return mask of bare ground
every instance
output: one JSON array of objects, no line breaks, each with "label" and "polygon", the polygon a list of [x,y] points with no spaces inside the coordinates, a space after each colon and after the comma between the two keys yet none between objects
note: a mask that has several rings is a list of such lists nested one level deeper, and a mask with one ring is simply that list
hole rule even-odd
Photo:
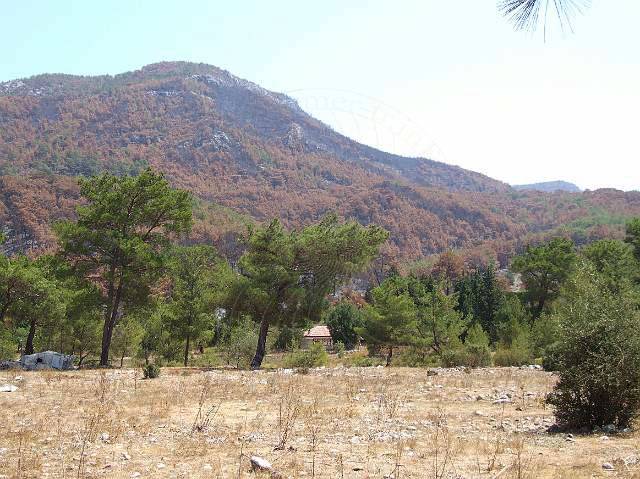
[{"label": "bare ground", "polygon": [[[640,477],[640,453],[637,433],[576,436],[546,433],[554,418],[542,399],[553,386],[554,376],[538,370],[513,368],[432,370],[376,367],[316,369],[301,375],[286,370],[254,372],[163,368],[160,379],[140,380],[140,370],[0,372],[0,384],[15,384],[19,390],[0,394],[0,478],[261,478],[250,470],[249,457],[256,454],[270,461],[283,478],[514,478]],[[613,471],[603,469],[603,463],[611,463]]]}]

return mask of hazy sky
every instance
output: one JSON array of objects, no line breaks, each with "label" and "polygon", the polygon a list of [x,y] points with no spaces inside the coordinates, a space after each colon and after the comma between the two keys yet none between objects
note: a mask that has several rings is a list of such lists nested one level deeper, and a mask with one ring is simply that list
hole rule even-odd
[{"label": "hazy sky", "polygon": [[315,2],[285,1],[148,1],[22,0],[2,3],[0,81],[46,72],[83,74],[120,73],[160,60],[185,60],[211,63],[272,90],[288,93],[298,99],[305,109],[347,135],[389,151],[430,157],[478,171],[512,184],[565,178],[584,188],[611,187],[640,190],[640,38],[640,3],[636,0],[593,0],[591,8],[574,20],[574,33],[562,34],[556,27],[544,42],[542,35],[517,32],[498,14],[495,0],[352,1],[330,0]]}]

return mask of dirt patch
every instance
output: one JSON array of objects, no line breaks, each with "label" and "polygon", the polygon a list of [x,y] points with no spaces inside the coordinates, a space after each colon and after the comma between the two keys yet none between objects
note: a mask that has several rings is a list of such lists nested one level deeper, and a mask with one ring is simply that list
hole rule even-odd
[{"label": "dirt patch", "polygon": [[[426,369],[374,368],[317,369],[303,375],[288,371],[204,371],[165,368],[156,380],[140,380],[141,372],[133,369],[101,371],[49,372],[19,372],[23,379],[15,380],[16,372],[0,372],[0,383],[16,384],[18,391],[0,394],[0,477],[12,478],[139,477],[168,478],[254,478],[249,459],[253,454],[267,459],[283,477],[352,478],[486,478],[631,477],[640,471],[637,434],[574,436],[546,433],[554,418],[543,399],[555,381],[554,375],[533,369],[499,368],[473,370],[441,369],[429,376]],[[602,469],[609,462],[614,471]]]}]

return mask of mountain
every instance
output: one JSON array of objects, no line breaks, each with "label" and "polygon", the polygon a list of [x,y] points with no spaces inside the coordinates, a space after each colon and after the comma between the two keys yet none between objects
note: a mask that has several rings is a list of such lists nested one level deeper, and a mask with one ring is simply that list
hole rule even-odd
[{"label": "mountain", "polygon": [[0,224],[9,240],[4,244],[5,251],[45,250],[56,245],[49,226],[57,219],[73,216],[79,197],[76,177],[93,175],[105,170],[120,174],[135,173],[148,166],[164,172],[173,185],[191,190],[196,198],[196,224],[190,241],[211,241],[226,254],[235,254],[237,235],[245,231],[247,224],[279,217],[289,228],[306,224],[331,211],[366,224],[375,222],[392,232],[387,254],[409,261],[450,248],[464,248],[477,255],[497,257],[501,262],[531,239],[563,231],[582,242],[611,232],[619,234],[626,217],[640,214],[640,194],[607,190],[549,195],[533,191],[517,191],[506,184],[475,172],[422,158],[409,158],[377,150],[343,136],[301,110],[294,100],[237,77],[212,65],[165,61],[125,74],[87,77],[58,74],[47,74],[0,84]]},{"label": "mountain", "polygon": [[558,191],[573,192],[578,192],[582,191],[578,186],[572,183],[564,181],[549,181],[547,182],[542,182],[530,184],[518,185],[513,185],[513,188],[517,190],[529,190],[545,192],[554,192]]}]

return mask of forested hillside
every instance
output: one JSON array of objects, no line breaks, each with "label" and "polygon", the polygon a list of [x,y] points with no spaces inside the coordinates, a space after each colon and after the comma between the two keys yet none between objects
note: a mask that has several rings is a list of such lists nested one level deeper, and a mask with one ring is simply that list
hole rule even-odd
[{"label": "forested hillside", "polygon": [[175,62],[150,65],[138,71],[113,76],[83,77],[64,75],[44,75],[0,84],[0,217],[7,239],[5,250],[42,250],[52,247],[51,222],[72,215],[79,198],[76,176],[89,176],[106,169],[117,174],[134,173],[149,165],[164,173],[174,186],[191,190],[197,200],[192,241],[213,241],[224,253],[233,252],[236,237],[248,224],[278,217],[288,228],[308,224],[330,211],[365,224],[377,223],[392,233],[387,254],[409,261],[450,248],[462,248],[478,256],[494,256],[501,262],[533,237],[550,235],[561,228],[578,243],[621,233],[625,219],[640,214],[640,194],[606,190],[582,193],[519,191],[478,173],[421,158],[408,158],[382,152],[348,139],[303,112],[292,98],[266,90],[210,65]]}]

